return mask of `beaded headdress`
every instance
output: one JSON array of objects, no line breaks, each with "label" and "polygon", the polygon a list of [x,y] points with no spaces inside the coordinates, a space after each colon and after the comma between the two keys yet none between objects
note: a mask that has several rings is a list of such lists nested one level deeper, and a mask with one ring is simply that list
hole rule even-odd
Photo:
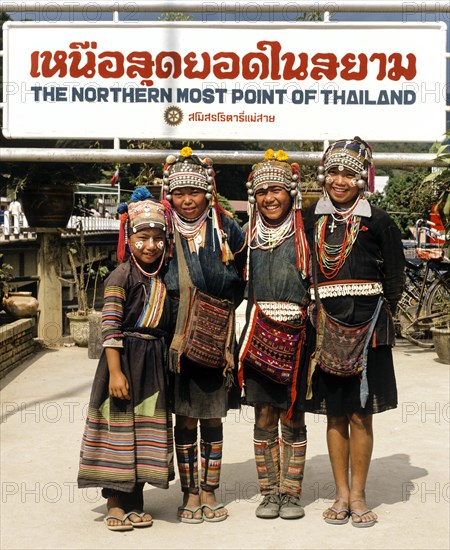
[{"label": "beaded headdress", "polygon": [[[174,190],[186,187],[191,187],[200,189],[205,191],[205,197],[210,203],[204,218],[195,223],[200,223],[199,227],[210,217],[212,221],[213,230],[216,234],[221,246],[223,263],[227,264],[233,256],[229,247],[226,236],[222,229],[221,214],[231,218],[234,217],[229,212],[222,208],[218,201],[218,197],[215,180],[215,173],[212,160],[208,158],[201,159],[195,155],[190,147],[184,147],[180,152],[179,156],[170,155],[166,158],[166,162],[163,169],[163,190],[162,194],[163,200],[172,201],[172,194]],[[179,224],[178,215],[175,211],[173,214],[174,225],[179,231]]]},{"label": "beaded headdress", "polygon": [[246,185],[250,205],[255,204],[256,200],[254,195],[259,188],[267,188],[270,186],[281,186],[290,194],[294,201],[294,209],[301,209],[301,201],[300,180],[299,167],[297,163],[289,164],[287,161],[289,156],[284,151],[280,150],[275,153],[272,149],[268,149],[264,156],[264,161],[260,162],[253,166],[253,169],[248,178]]},{"label": "beaded headdress", "polygon": [[297,266],[305,279],[309,274],[309,251],[304,231],[301,209],[301,194],[299,164],[295,163],[288,164],[288,154],[281,150],[275,152],[271,148],[265,152],[264,160],[254,165],[246,183],[249,206],[248,210],[249,218],[248,230],[249,240],[246,275],[249,273],[249,262],[253,236],[257,230],[256,219],[259,215],[255,210],[256,199],[255,195],[258,190],[276,186],[282,187],[288,192],[292,199],[292,210],[294,211],[292,232],[294,236],[297,261]]},{"label": "beaded headdress", "polygon": [[145,186],[135,189],[130,199],[129,203],[120,203],[117,208],[117,211],[120,215],[120,222],[119,237],[117,251],[118,260],[122,262],[125,260],[128,241],[128,235],[145,229],[154,228],[160,229],[165,232],[166,238],[169,244],[167,251],[169,256],[171,255],[173,236],[172,221],[170,211],[170,206],[166,203],[156,201]]},{"label": "beaded headdress", "polygon": [[175,189],[187,187],[198,188],[205,191],[207,199],[211,200],[216,191],[214,178],[215,174],[212,161],[208,158],[202,159],[195,155],[190,147],[184,147],[180,152],[180,156],[170,155],[166,158],[166,162],[163,173],[163,189],[164,195],[167,200],[171,200],[171,194]]},{"label": "beaded headdress", "polygon": [[325,151],[320,165],[318,169],[318,178],[319,183],[324,184],[326,175],[330,169],[336,168],[340,171],[346,169],[352,171],[357,177],[356,185],[362,190],[366,189],[370,192],[374,192],[374,184],[375,170],[372,157],[372,149],[367,143],[357,136],[350,140],[339,140],[331,144]]}]

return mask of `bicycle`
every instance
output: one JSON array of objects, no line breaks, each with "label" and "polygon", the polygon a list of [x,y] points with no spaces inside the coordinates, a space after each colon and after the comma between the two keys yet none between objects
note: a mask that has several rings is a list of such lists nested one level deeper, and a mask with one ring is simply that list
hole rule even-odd
[{"label": "bicycle", "polygon": [[[406,259],[406,283],[404,291],[398,305],[396,316],[397,329],[401,336],[420,347],[433,348],[432,326],[450,321],[450,260],[445,257],[443,247],[438,243],[441,236],[437,231],[433,229],[434,223],[420,219],[416,221],[415,243],[418,260]],[[431,244],[428,240],[431,236],[436,242]]]}]

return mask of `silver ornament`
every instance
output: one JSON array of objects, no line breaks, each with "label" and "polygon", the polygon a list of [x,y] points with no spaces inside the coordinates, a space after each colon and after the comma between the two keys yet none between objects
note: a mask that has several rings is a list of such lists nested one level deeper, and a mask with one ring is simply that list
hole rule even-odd
[{"label": "silver ornament", "polygon": [[317,181],[321,184],[323,184],[325,182],[325,178],[324,174],[319,174],[317,177]]},{"label": "silver ornament", "polygon": [[251,189],[253,185],[251,181],[247,181],[246,184],[245,183],[247,189]]},{"label": "silver ornament", "polygon": [[292,189],[290,192],[291,197],[294,197],[298,194],[298,190],[296,189]]},{"label": "silver ornament", "polygon": [[365,181],[362,179],[358,179],[356,183],[357,187],[360,189],[364,189],[365,187]]},{"label": "silver ornament", "polygon": [[251,196],[248,198],[248,202],[251,204],[255,204],[256,202],[256,201],[255,197]]},{"label": "silver ornament", "polygon": [[210,193],[206,193],[205,195],[206,199],[210,201],[212,198],[212,194]]}]

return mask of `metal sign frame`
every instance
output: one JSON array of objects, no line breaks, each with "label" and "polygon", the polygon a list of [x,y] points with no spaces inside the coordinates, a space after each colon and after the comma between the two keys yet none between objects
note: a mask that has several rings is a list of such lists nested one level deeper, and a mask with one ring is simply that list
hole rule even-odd
[{"label": "metal sign frame", "polygon": [[[235,17],[245,14],[268,14],[270,21],[275,13],[280,13],[293,22],[295,14],[317,12],[323,12],[327,22],[329,13],[401,13],[406,23],[413,15],[435,13],[435,21],[450,20],[450,6],[448,2],[423,0],[419,3],[396,0],[378,0],[370,2],[353,0],[331,2],[317,1],[318,2],[281,0],[277,2],[242,2],[238,0],[215,2],[192,0],[177,1],[141,0],[134,3],[129,1],[101,2],[80,1],[76,3],[59,1],[50,2],[28,1],[14,2],[0,0],[0,12],[19,13],[23,16],[32,13],[39,14],[40,20],[52,22],[61,19],[61,13],[69,14],[82,13],[86,19],[93,22],[95,17],[102,17],[106,14],[111,14],[113,21],[119,21],[121,13],[129,19],[142,12],[160,13],[165,12],[200,13],[205,24],[212,18],[222,20],[231,15]],[[66,149],[22,147],[0,148],[0,161],[21,162],[41,162],[58,161],[62,162],[135,163],[163,162],[170,150],[134,150],[122,149],[120,140],[115,138],[111,149]],[[374,159],[378,166],[440,166],[433,154],[383,153],[374,155]],[[260,151],[243,151],[235,152],[221,150],[208,152],[218,164],[251,164],[260,158]],[[321,156],[320,152],[316,153],[292,151],[289,157],[306,165],[316,165]]]}]

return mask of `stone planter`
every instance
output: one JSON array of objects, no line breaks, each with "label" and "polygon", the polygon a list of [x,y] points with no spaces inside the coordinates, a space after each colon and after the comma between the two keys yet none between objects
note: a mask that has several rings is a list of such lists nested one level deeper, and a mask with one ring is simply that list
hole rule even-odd
[{"label": "stone planter", "polygon": [[88,347],[89,337],[89,320],[87,315],[79,315],[75,312],[66,314],[69,321],[70,333],[72,337],[75,344],[80,347]]},{"label": "stone planter", "polygon": [[450,327],[439,328],[433,327],[431,330],[433,337],[433,341],[435,350],[441,363],[448,364],[450,365]]},{"label": "stone planter", "polygon": [[8,292],[8,294],[3,297],[2,302],[4,310],[15,318],[27,318],[35,316],[39,307],[39,303],[37,299],[33,297],[31,292],[23,291],[17,292]]}]

